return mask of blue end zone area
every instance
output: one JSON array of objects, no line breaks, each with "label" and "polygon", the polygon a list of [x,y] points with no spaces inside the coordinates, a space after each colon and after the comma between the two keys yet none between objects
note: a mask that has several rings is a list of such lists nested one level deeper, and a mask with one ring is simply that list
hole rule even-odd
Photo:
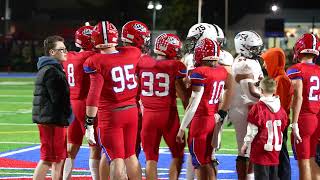
[{"label": "blue end zone area", "polygon": [[0,72],[0,78],[34,78],[36,77],[36,73],[10,73]]},{"label": "blue end zone area", "polygon": [[[8,158],[16,161],[16,160],[38,163],[40,155],[39,156],[39,151],[40,145],[36,146],[33,146],[8,152],[0,153],[0,158]],[[236,173],[235,162],[236,156],[234,155],[222,154],[218,154],[217,157],[220,163],[219,167],[218,179],[237,179]],[[158,170],[159,178],[168,179],[168,168],[170,167],[171,155],[167,147],[160,149],[160,154],[158,166]],[[89,148],[85,146],[82,146],[79,152],[75,162],[75,168],[82,169],[83,171],[82,175],[89,175],[88,161],[89,155]],[[297,163],[291,156],[292,179],[298,179],[298,174]],[[144,169],[146,162],[145,157],[143,151],[140,155],[139,160]],[[181,179],[185,179],[186,171],[186,163],[184,163],[182,172],[181,173]],[[14,168],[16,164],[12,164],[12,168]],[[185,161],[187,158],[187,153],[185,156]]]}]

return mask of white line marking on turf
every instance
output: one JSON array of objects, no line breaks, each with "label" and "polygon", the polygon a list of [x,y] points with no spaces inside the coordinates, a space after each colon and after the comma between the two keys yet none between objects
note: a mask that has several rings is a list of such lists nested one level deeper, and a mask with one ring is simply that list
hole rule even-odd
[{"label": "white line marking on turf", "polygon": [[0,82],[0,85],[32,85],[35,83],[32,81],[26,82],[12,81],[3,81],[5,82]]},{"label": "white line marking on turf", "polygon": [[1,94],[0,97],[33,97],[33,95],[13,95],[5,94]]},{"label": "white line marking on turf", "polygon": [[40,147],[40,145],[36,146],[27,148],[14,151],[1,154],[0,153],[0,157],[4,157],[17,154],[30,151],[33,150],[39,149]]},{"label": "white line marking on turf", "polygon": [[25,104],[32,105],[32,102],[28,102],[16,101],[6,102],[8,101],[0,101],[0,103],[11,104]]},{"label": "white line marking on turf", "polygon": [[32,109],[19,109],[15,111],[0,111],[0,114],[28,114],[32,112]]}]

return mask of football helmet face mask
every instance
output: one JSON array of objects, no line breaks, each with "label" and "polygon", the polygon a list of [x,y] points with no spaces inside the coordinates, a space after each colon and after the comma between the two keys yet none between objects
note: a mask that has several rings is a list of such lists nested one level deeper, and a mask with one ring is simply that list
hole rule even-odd
[{"label": "football helmet face mask", "polygon": [[122,41],[128,43],[130,43],[139,48],[143,50],[144,48],[148,48],[150,44],[150,32],[148,28],[144,23],[134,20],[135,21],[130,21],[125,24],[122,29],[121,38]]},{"label": "football helmet face mask", "polygon": [[93,44],[91,40],[91,35],[94,27],[92,26],[84,26],[80,28],[75,32],[75,46],[85,50],[92,50],[93,48]]},{"label": "football helmet face mask", "polygon": [[182,43],[178,36],[174,35],[176,34],[163,33],[157,37],[155,41],[155,45],[154,52],[157,54],[165,56],[169,59],[181,58],[182,54],[181,53]]},{"label": "football helmet face mask", "polygon": [[95,26],[92,32],[91,38],[96,49],[97,48],[106,48],[113,47],[118,45],[118,32],[115,26],[111,23],[107,21],[101,21]]},{"label": "football helmet face mask", "polygon": [[243,31],[241,32],[240,32],[236,35],[234,40],[236,52],[241,55],[247,58],[258,58],[262,51],[263,47],[263,42],[261,37],[254,31]]},{"label": "football helmet face mask", "polygon": [[199,41],[198,42],[195,47],[194,54],[194,56],[195,66],[199,66],[201,63],[201,61],[217,61],[219,60],[220,52],[220,45],[218,44],[219,43],[208,38],[204,38]]},{"label": "football helmet face mask", "polygon": [[217,31],[213,25],[206,23],[200,23],[193,25],[189,30],[185,45],[186,51],[190,53],[194,50],[196,43],[200,40],[204,38],[208,38],[213,40],[217,40]]},{"label": "football helmet face mask", "polygon": [[293,56],[294,61],[299,61],[304,55],[305,54],[314,54],[316,57],[319,56],[320,44],[318,37],[316,35],[309,33],[307,33],[303,35],[298,39],[293,48],[294,54],[294,58]]}]

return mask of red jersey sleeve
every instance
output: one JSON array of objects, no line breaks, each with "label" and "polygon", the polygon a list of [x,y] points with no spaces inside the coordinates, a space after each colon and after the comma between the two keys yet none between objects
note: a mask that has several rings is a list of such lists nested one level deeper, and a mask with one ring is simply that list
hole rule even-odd
[{"label": "red jersey sleeve", "polygon": [[183,78],[187,76],[187,68],[181,61],[177,61],[178,72],[177,73],[176,79]]},{"label": "red jersey sleeve", "polygon": [[259,127],[261,123],[260,121],[261,121],[259,117],[259,115],[258,104],[255,104],[250,110],[248,114],[247,121]]},{"label": "red jersey sleeve", "polygon": [[91,73],[90,76],[90,87],[87,98],[86,103],[87,106],[93,106],[98,107],[98,105],[100,98],[102,88],[104,83],[104,79],[102,75],[99,73]]},{"label": "red jersey sleeve", "polygon": [[84,72],[89,74],[93,73],[97,73],[95,72],[99,71],[99,69],[94,62],[95,60],[95,56],[92,56],[88,58],[83,65]]},{"label": "red jersey sleeve", "polygon": [[198,68],[197,68],[193,70],[191,75],[190,76],[191,84],[194,86],[205,86],[206,82],[206,79],[201,71],[200,72]]},{"label": "red jersey sleeve", "polygon": [[300,69],[297,65],[295,65],[289,68],[288,69],[286,73],[287,73],[287,75],[291,80],[300,79],[302,80],[303,79],[301,70]]}]

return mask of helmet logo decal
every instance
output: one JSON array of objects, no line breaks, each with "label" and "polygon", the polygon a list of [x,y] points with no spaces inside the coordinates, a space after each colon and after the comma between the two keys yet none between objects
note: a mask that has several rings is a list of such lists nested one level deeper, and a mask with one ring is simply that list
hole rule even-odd
[{"label": "helmet logo decal", "polygon": [[137,23],[133,25],[133,28],[138,31],[142,32],[146,32],[147,31],[145,27],[142,25]]},{"label": "helmet logo decal", "polygon": [[92,34],[92,30],[90,29],[84,29],[82,33],[83,35],[90,36]]},{"label": "helmet logo decal", "polygon": [[236,38],[240,38],[240,40],[242,40],[246,41],[248,37],[248,35],[246,34],[239,34],[234,38],[238,39]]},{"label": "helmet logo decal", "polygon": [[167,40],[167,42],[173,45],[179,45],[179,42],[176,38],[169,36]]}]

